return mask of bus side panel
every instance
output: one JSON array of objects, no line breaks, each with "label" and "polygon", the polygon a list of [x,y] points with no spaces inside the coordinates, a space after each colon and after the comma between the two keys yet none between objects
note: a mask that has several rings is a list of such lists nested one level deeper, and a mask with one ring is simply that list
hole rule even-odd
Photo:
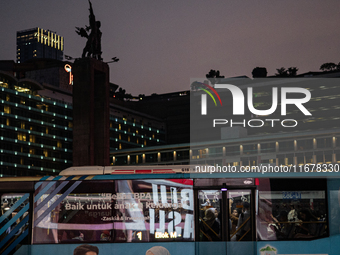
[{"label": "bus side panel", "polygon": [[30,251],[32,247],[31,245],[23,245],[13,254],[18,255],[31,255],[32,253]]},{"label": "bus side panel", "polygon": [[[216,254],[226,254],[226,242],[197,242],[196,245],[196,254],[194,255],[199,255]],[[252,253],[247,253],[250,254]],[[232,254],[231,252],[230,254]]]},{"label": "bus side panel", "polygon": [[[339,255],[339,245],[340,237],[336,236],[332,237],[315,240],[307,241],[277,241],[273,242],[269,241],[265,241],[257,242],[257,255],[270,254],[274,254],[281,255],[288,254],[311,255],[309,254],[326,255]],[[269,247],[274,249],[277,251],[271,253],[267,251],[265,252],[260,250]]]},{"label": "bus side panel", "polygon": [[227,254],[237,255],[252,254],[256,254],[256,242],[244,241],[242,242],[228,242],[227,245]]},{"label": "bus side panel", "polygon": [[[99,247],[99,254],[119,254],[132,255],[137,254],[144,255],[149,248],[156,246],[162,246],[169,250],[170,254],[179,255],[195,255],[195,242],[161,242],[159,243],[105,243],[107,244],[100,243],[90,244]],[[14,255],[41,254],[55,255],[66,254],[73,254],[74,249],[80,245],[85,243],[81,243],[77,244],[62,244],[54,245],[56,244],[38,245],[31,245],[31,253],[17,253]],[[210,244],[211,247],[215,245]],[[205,253],[208,254],[213,254],[211,253]]]},{"label": "bus side panel", "polygon": [[196,251],[195,255],[219,254],[231,254],[233,255],[256,254],[255,246],[256,248],[255,242],[197,242],[196,245]]}]

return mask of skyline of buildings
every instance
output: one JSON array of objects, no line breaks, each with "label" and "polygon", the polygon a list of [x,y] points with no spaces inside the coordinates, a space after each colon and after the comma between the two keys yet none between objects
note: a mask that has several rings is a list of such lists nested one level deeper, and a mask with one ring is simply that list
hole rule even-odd
[{"label": "skyline of buildings", "polygon": [[[246,144],[227,146],[233,144],[242,137],[230,137],[222,142],[219,130],[209,140],[215,145],[210,148],[209,143],[202,143],[194,150],[190,148],[190,91],[184,91],[126,99],[116,96],[118,85],[110,83],[110,163],[115,165],[134,164],[187,164],[192,160],[203,163],[240,165],[247,164],[294,162],[322,162],[321,157],[314,153],[314,149],[320,149],[314,139],[327,139],[327,148],[334,150],[322,155],[325,162],[337,162],[340,158],[337,151],[339,137],[337,131],[331,130],[322,136],[310,134],[309,142],[313,149],[311,154],[300,156],[293,154],[288,157],[281,155],[283,142],[281,135],[273,136],[266,146],[252,141],[270,136],[270,128],[267,124],[260,130],[253,129],[248,131],[241,142]],[[72,165],[72,84],[72,62],[46,58],[38,58],[22,63],[4,60],[0,61],[1,129],[1,147],[0,176],[13,174],[12,169],[15,175],[36,174],[54,174]],[[296,111],[287,112],[289,118],[297,118],[300,123],[299,132],[310,132],[312,128],[325,130],[325,123],[332,124],[328,127],[337,128],[339,121],[335,114],[340,107],[334,103],[338,98],[337,87],[320,86],[314,85],[308,89],[318,96],[313,98],[313,117],[302,119],[296,115]],[[259,84],[260,90],[256,90],[254,103],[258,109],[268,109],[271,101],[271,86]],[[46,37],[42,36],[44,31],[38,29],[34,38],[48,46],[53,42],[56,47],[56,36],[51,33]],[[320,72],[297,75],[301,77],[335,78],[340,76],[338,72]],[[251,79],[245,76],[241,79],[225,78],[221,82],[233,82],[244,90]],[[288,148],[298,152],[296,141],[287,139]],[[267,147],[273,153],[280,154],[262,157]],[[222,156],[216,161],[204,161],[212,155]],[[57,40],[63,48],[63,38]],[[225,102],[232,107],[232,100]],[[250,151],[253,156],[245,156]],[[234,156],[230,158],[229,149]],[[26,40],[31,40],[29,34]]]}]

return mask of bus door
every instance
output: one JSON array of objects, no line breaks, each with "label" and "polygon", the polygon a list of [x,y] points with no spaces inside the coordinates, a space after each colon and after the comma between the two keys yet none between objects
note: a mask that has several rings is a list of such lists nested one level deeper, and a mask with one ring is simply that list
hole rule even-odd
[{"label": "bus door", "polygon": [[226,197],[227,201],[226,206],[226,210],[228,215],[227,220],[227,226],[228,224],[227,233],[228,244],[227,247],[227,253],[236,255],[241,254],[255,254],[254,243],[252,242],[256,240],[255,229],[255,189],[228,189],[226,192]]},{"label": "bus door", "polygon": [[253,241],[255,241],[255,198],[255,186],[249,185],[240,185],[230,186],[225,183],[212,183],[214,180],[205,181],[197,179],[196,184],[207,184],[206,187],[196,187],[195,191],[196,203],[195,221],[196,225],[195,232],[195,240],[198,241],[196,248],[196,254],[242,254],[256,254]]}]

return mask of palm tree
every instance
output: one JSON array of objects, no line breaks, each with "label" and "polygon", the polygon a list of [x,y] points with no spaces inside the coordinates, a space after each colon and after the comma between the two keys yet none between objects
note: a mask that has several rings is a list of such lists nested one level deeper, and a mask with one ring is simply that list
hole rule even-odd
[{"label": "palm tree", "polygon": [[289,67],[288,70],[288,76],[292,77],[297,75],[298,68],[296,67]]},{"label": "palm tree", "polygon": [[287,70],[283,67],[280,68],[275,70],[277,70],[277,73],[275,75],[277,76],[284,77],[288,76],[288,70]]}]

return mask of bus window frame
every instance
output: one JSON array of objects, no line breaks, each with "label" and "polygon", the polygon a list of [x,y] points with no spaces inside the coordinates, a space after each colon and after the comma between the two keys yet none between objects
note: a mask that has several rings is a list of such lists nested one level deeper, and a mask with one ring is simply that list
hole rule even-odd
[{"label": "bus window frame", "polygon": [[[326,219],[326,236],[322,236],[310,238],[297,238],[293,239],[277,240],[257,240],[256,238],[256,241],[276,241],[274,242],[281,241],[310,241],[319,239],[328,238],[330,237],[330,227],[329,229],[330,221],[329,209],[328,192],[328,187],[327,178],[318,178],[324,181],[324,184],[323,189],[319,188],[312,188],[318,185],[309,184],[306,189],[306,187],[302,188],[299,188],[299,186],[292,185],[288,188],[284,190],[276,188],[277,189],[270,190],[270,192],[275,191],[324,191],[325,195],[325,211],[327,216]],[[289,180],[291,178],[261,178],[262,180],[269,179],[269,180],[275,182],[275,181],[284,182],[285,180]],[[301,182],[305,182],[307,183],[311,180],[317,180],[314,178],[292,178],[293,181],[297,180],[301,183]],[[260,197],[259,199],[260,194],[260,190],[257,197],[259,203]],[[257,210],[259,211],[260,206]],[[293,186],[295,188],[290,188]]]}]

